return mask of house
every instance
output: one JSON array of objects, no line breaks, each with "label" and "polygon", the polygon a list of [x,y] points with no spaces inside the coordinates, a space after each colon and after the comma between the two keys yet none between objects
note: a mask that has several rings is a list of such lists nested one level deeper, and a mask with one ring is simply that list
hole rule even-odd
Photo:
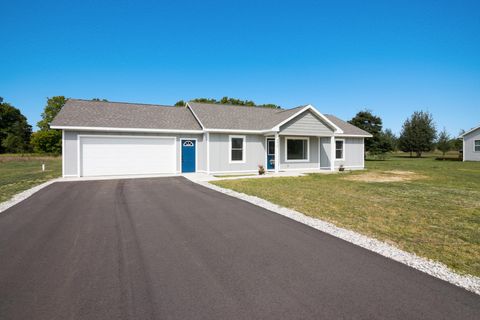
[{"label": "house", "polygon": [[342,166],[347,169],[364,169],[364,141],[370,134],[331,115],[324,115],[311,105],[288,109],[279,109],[211,104],[190,102],[184,107],[69,99],[52,123],[51,128],[62,130],[63,156],[63,176],[84,176],[202,172],[210,174],[257,172],[259,164],[274,172],[293,170],[334,170]]},{"label": "house", "polygon": [[463,140],[463,161],[480,161],[480,126],[472,129],[466,132],[460,136]]}]

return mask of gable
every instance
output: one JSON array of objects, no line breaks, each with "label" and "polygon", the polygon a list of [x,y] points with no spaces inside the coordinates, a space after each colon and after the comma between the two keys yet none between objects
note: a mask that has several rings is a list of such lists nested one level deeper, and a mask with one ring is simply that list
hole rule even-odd
[{"label": "gable", "polygon": [[480,127],[477,127],[463,134],[464,141],[465,140],[472,139],[478,139],[480,136]]},{"label": "gable", "polygon": [[310,110],[299,115],[293,119],[286,123],[280,127],[280,134],[305,135],[326,135],[328,136],[333,134],[333,129],[328,126],[325,122],[314,115]]}]

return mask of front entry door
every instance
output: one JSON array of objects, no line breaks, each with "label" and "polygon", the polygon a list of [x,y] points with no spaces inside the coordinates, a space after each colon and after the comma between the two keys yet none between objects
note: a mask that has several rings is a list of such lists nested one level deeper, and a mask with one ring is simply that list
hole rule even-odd
[{"label": "front entry door", "polygon": [[267,139],[267,170],[274,170],[275,168],[275,139]]},{"label": "front entry door", "polygon": [[182,171],[183,173],[194,172],[196,171],[196,140],[185,139],[184,141],[182,138],[181,143],[182,147],[181,151],[182,167]]}]

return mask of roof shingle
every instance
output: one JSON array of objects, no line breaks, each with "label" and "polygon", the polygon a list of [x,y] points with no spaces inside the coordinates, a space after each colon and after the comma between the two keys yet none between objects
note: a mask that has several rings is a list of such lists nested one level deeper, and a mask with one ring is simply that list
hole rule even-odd
[{"label": "roof shingle", "polygon": [[371,134],[351,124],[340,119],[333,115],[325,114],[324,114],[328,119],[343,131],[343,135],[362,135],[371,136]]},{"label": "roof shingle", "polygon": [[52,122],[52,126],[96,127],[122,128],[160,129],[183,130],[200,130],[202,129],[198,122],[187,108],[166,106],[115,102],[91,101],[87,100],[69,99],[59,113]]},{"label": "roof shingle", "polygon": [[189,105],[204,127],[210,129],[248,130],[269,130],[279,123],[288,118],[296,112],[298,112],[301,107],[290,109],[279,109],[259,107],[226,105],[190,102]]},{"label": "roof shingle", "polygon": [[[144,129],[187,130],[202,130],[201,126],[190,110],[185,107],[178,107],[144,104],[69,99],[59,113],[52,122],[52,127],[90,127]],[[267,131],[273,128],[299,111],[306,106],[289,109],[280,109],[246,106],[239,106],[189,102],[190,107],[195,115],[206,129]],[[346,122],[332,115],[325,115],[328,119],[343,131],[343,135],[369,135],[369,133]]]}]

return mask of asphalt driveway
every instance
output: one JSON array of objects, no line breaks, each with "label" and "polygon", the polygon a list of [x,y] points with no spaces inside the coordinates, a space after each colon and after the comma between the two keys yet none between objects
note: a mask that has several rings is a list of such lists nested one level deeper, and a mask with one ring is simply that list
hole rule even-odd
[{"label": "asphalt driveway", "polygon": [[21,203],[0,214],[0,319],[408,319],[477,319],[480,312],[480,297],[403,265],[248,203],[202,187],[180,177],[166,178],[54,183]]}]

